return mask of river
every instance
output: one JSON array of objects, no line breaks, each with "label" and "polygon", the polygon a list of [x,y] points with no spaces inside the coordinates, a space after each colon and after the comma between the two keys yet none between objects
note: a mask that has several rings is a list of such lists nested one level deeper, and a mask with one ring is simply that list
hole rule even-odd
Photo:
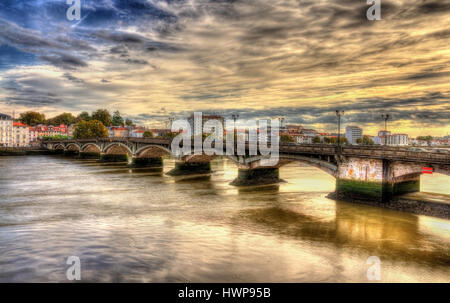
[{"label": "river", "polygon": [[[78,256],[81,262],[81,282],[368,282],[366,261],[371,255],[380,258],[381,282],[450,282],[450,221],[368,206],[330,200],[325,196],[334,190],[334,179],[319,169],[298,163],[292,163],[280,169],[280,175],[286,182],[278,186],[238,189],[228,184],[237,176],[237,169],[233,163],[226,160],[215,160],[212,165],[214,172],[211,177],[194,180],[177,180],[152,169],[130,169],[123,165],[98,163],[92,160],[79,160],[53,156],[29,156],[25,157],[0,157],[0,282],[66,282],[67,257]],[[434,174],[421,176],[421,190],[450,195],[449,176]],[[164,172],[174,167],[174,160],[165,160]]]}]

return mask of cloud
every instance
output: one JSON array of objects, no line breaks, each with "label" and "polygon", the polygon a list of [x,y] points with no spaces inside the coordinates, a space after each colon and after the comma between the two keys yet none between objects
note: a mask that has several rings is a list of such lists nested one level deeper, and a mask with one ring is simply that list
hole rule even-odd
[{"label": "cloud", "polygon": [[[93,110],[99,107],[117,108],[143,121],[159,121],[169,115],[186,115],[195,110],[240,114],[251,117],[287,116],[288,121],[334,130],[333,109],[346,109],[346,122],[369,127],[378,121],[380,112],[389,112],[404,131],[417,132],[414,123],[430,126],[436,133],[445,131],[450,75],[449,35],[450,15],[447,1],[397,0],[382,0],[382,21],[370,21],[365,17],[368,6],[365,1],[347,0],[272,0],[219,1],[205,0],[185,1],[109,0],[83,0],[81,22],[70,22],[65,17],[65,1],[30,1],[18,0],[0,2],[0,44],[7,45],[7,55],[18,60],[3,66],[9,77],[17,77],[27,88],[42,91],[35,77],[26,76],[21,66],[33,71],[39,65],[39,76],[53,81],[58,100],[53,109],[46,105],[45,110]],[[0,82],[2,100],[21,97],[10,90],[4,89],[5,81]]]},{"label": "cloud", "polygon": [[73,76],[73,75],[69,73],[66,73],[62,76],[65,78],[70,81],[72,81],[72,82],[81,84],[84,83],[84,80],[81,79]]},{"label": "cloud", "polygon": [[107,41],[119,43],[132,44],[137,44],[142,43],[146,40],[145,38],[141,36],[136,34],[128,33],[113,31],[99,30],[101,31],[94,32],[93,35],[94,37],[102,39]]},{"label": "cloud", "polygon": [[42,56],[39,58],[50,63],[58,67],[60,67],[64,69],[74,69],[80,67],[85,67],[89,65],[81,59],[71,55],[62,53],[61,53],[49,56]]}]

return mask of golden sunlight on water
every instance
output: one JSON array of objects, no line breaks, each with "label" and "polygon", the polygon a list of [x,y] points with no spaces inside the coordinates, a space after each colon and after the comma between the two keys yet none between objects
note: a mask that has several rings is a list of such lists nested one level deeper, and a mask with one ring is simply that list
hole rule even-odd
[{"label": "golden sunlight on water", "polygon": [[[177,179],[167,176],[157,169],[131,169],[119,164],[100,164],[96,162],[54,157],[2,157],[0,161],[0,266],[0,282],[40,282],[67,281],[65,275],[67,256],[80,256],[84,282],[313,282],[367,282],[367,258],[377,255],[381,261],[381,282],[450,282],[450,221],[431,217],[421,216],[368,206],[330,200],[325,196],[334,190],[334,178],[319,170],[299,163],[292,163],[280,169],[280,175],[285,181],[281,185],[238,189],[228,184],[237,176],[237,170],[232,162],[220,160],[213,161],[213,176],[196,179]],[[422,178],[422,190],[448,195],[448,177],[436,174]],[[164,173],[174,167],[173,160],[165,160]]]}]

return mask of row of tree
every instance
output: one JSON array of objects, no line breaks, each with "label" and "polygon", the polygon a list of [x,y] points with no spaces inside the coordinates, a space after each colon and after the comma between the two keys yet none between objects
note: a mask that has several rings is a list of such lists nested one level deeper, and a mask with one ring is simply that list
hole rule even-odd
[{"label": "row of tree", "polygon": [[40,124],[54,125],[58,125],[62,124],[69,125],[78,123],[82,121],[87,121],[96,120],[102,122],[103,125],[107,127],[110,126],[132,126],[133,124],[132,119],[124,119],[121,115],[119,111],[115,111],[112,116],[107,109],[100,109],[96,111],[94,111],[91,115],[87,112],[82,112],[76,117],[70,113],[63,113],[53,118],[47,119],[44,114],[38,112],[30,111],[20,114],[19,121],[28,125],[33,126]]}]

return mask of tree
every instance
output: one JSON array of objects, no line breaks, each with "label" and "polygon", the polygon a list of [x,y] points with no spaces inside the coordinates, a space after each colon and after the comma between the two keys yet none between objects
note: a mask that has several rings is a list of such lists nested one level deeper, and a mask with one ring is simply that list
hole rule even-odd
[{"label": "tree", "polygon": [[73,137],[76,139],[86,139],[101,138],[105,138],[109,136],[109,134],[107,128],[103,125],[101,121],[96,120],[86,121],[82,120],[75,126],[74,133]]},{"label": "tree", "polygon": [[66,125],[70,125],[74,123],[76,119],[71,113],[63,113],[61,114],[48,120],[47,123],[47,124],[56,125],[64,124]]},{"label": "tree", "polygon": [[144,132],[143,137],[146,138],[153,138],[154,134],[150,131],[148,130]]},{"label": "tree", "polygon": [[178,135],[180,133],[174,132],[168,132],[162,135],[162,137],[166,139],[172,139]]},{"label": "tree", "polygon": [[38,112],[30,111],[20,114],[19,121],[28,125],[33,126],[39,124],[43,124],[46,122],[45,115]]},{"label": "tree", "polygon": [[294,138],[292,136],[288,135],[281,135],[280,138],[280,142],[285,143],[291,143],[295,142]]},{"label": "tree", "polygon": [[[348,144],[348,139],[346,137],[342,137],[341,135],[340,139],[340,143],[343,144]],[[337,144],[338,140],[337,137],[332,137],[329,139],[329,143],[336,144]]]},{"label": "tree", "polygon": [[321,143],[321,140],[319,136],[315,136],[312,141],[312,143]]},{"label": "tree", "polygon": [[125,121],[125,125],[128,126],[132,126],[133,124],[132,120],[127,118]]},{"label": "tree", "polygon": [[122,126],[124,125],[124,121],[122,117],[121,116],[119,111],[115,111],[112,118],[112,122],[111,122],[113,126]]},{"label": "tree", "polygon": [[78,122],[83,120],[86,121],[90,121],[91,119],[91,117],[88,112],[84,111],[85,112],[80,113],[77,118]]},{"label": "tree", "polygon": [[417,140],[428,141],[432,141],[433,139],[434,138],[430,135],[426,136],[419,136],[416,138]]},{"label": "tree", "polygon": [[374,141],[368,136],[364,135],[362,138],[358,138],[356,141],[357,144],[364,145],[374,145]]},{"label": "tree", "polygon": [[111,116],[108,110],[104,109],[99,109],[92,114],[92,120],[97,120],[101,122],[105,127],[111,126],[112,120]]}]

